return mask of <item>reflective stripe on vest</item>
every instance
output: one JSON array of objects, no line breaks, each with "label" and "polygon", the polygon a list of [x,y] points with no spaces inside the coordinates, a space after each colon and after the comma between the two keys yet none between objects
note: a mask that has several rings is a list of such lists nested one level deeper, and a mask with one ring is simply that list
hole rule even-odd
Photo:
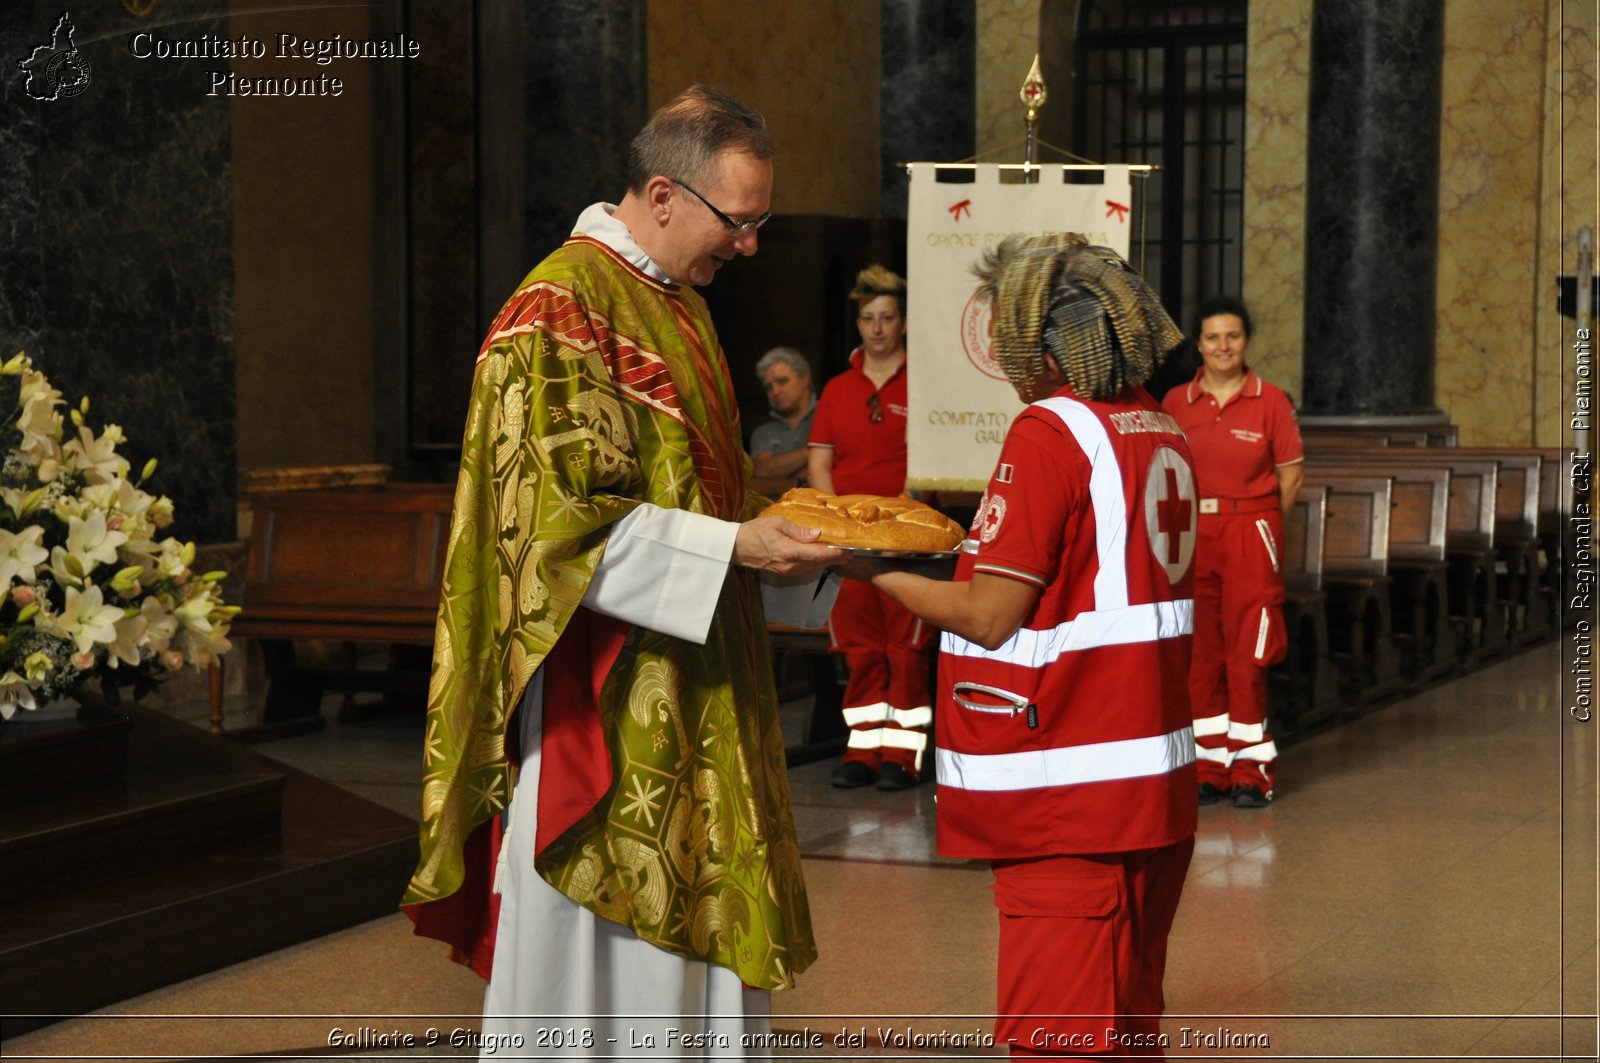
[{"label": "reflective stripe on vest", "polygon": [[1000,647],[990,650],[947,632],[941,638],[941,650],[957,656],[992,660],[1033,668],[1045,667],[1066,653],[1114,645],[1147,642],[1192,635],[1194,604],[1191,598],[1082,613],[1051,629],[1020,629]]},{"label": "reflective stripe on vest", "polygon": [[1001,754],[965,754],[941,748],[937,752],[939,785],[964,790],[995,792],[1048,788],[1167,774],[1195,761],[1196,752],[1192,727],[1185,726],[1166,735]]}]

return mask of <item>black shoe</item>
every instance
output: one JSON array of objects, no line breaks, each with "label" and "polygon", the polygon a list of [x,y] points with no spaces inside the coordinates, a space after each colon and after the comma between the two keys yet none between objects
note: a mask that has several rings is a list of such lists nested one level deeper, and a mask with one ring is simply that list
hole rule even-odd
[{"label": "black shoe", "polygon": [[1226,792],[1210,783],[1200,783],[1198,789],[1198,802],[1201,806],[1214,804],[1220,801],[1226,796]]},{"label": "black shoe", "polygon": [[875,788],[884,791],[898,791],[908,789],[918,784],[919,778],[899,764],[892,762],[886,762],[881,767]]},{"label": "black shoe", "polygon": [[1233,805],[1237,808],[1263,808],[1268,806],[1272,798],[1271,792],[1264,792],[1259,788],[1251,786],[1237,787],[1233,792]]},{"label": "black shoe", "polygon": [[871,785],[878,777],[876,772],[866,764],[858,761],[849,761],[841,764],[833,769],[830,778],[832,786],[839,788],[859,788]]}]

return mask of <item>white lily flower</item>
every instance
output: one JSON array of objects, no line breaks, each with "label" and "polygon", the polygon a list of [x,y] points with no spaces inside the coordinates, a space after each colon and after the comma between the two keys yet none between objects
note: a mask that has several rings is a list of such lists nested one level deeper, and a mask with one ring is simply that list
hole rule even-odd
[{"label": "white lily flower", "polygon": [[63,444],[62,451],[66,466],[74,468],[91,484],[106,482],[126,475],[130,469],[129,462],[116,453],[116,446],[126,439],[119,425],[106,425],[103,432],[97,437],[87,425],[80,425],[78,429],[79,437]]},{"label": "white lily flower", "polygon": [[49,558],[49,553],[39,544],[45,530],[40,525],[30,525],[15,533],[0,528],[0,587],[8,589],[17,580],[31,584],[37,581],[36,567]]},{"label": "white lily flower", "polygon": [[39,372],[28,372],[23,375],[20,392],[21,410],[16,424],[23,436],[18,448],[37,461],[59,458],[64,419],[56,408],[61,401],[61,396]]},{"label": "white lily flower", "polygon": [[148,510],[156,501],[156,497],[138,487],[125,477],[116,481],[117,491],[115,507],[118,511],[131,518],[147,519]]},{"label": "white lily flower", "polygon": [[42,683],[47,680],[55,667],[55,663],[51,655],[41,650],[30,653],[24,660],[24,671],[29,683]]},{"label": "white lily flower", "polygon": [[83,488],[79,493],[79,497],[95,509],[111,511],[115,509],[118,498],[117,480],[109,480],[104,482],[91,484]]},{"label": "white lily flower", "polygon": [[119,661],[135,667],[140,663],[141,655],[140,646],[149,623],[141,613],[130,617],[125,616],[114,623],[115,637],[108,645],[108,661],[114,669]]},{"label": "white lily flower", "polygon": [[173,612],[184,628],[202,632],[208,632],[213,628],[209,617],[214,605],[207,594],[198,594],[180,603]]},{"label": "white lily flower", "polygon": [[108,644],[116,638],[115,624],[123,615],[123,610],[117,606],[105,604],[101,588],[93,586],[80,590],[70,586],[65,589],[66,603],[60,615],[49,619],[50,626],[59,634],[72,640],[79,653],[90,651],[96,644]]},{"label": "white lily flower", "polygon": [[151,524],[157,529],[164,528],[173,523],[174,517],[174,506],[172,500],[166,496],[160,496],[149,506],[148,513]]},{"label": "white lily flower", "polygon": [[[96,509],[83,518],[69,518],[66,550],[81,560],[109,564],[117,562],[117,548],[129,539],[125,532],[109,530],[105,511]],[[85,565],[85,572],[91,569],[94,565]]]},{"label": "white lily flower", "polygon": [[144,640],[152,653],[159,653],[167,648],[181,626],[179,620],[172,612],[168,603],[158,596],[152,595],[144,600],[141,606],[141,618],[145,621]]},{"label": "white lily flower", "polygon": [[82,499],[75,495],[63,494],[47,497],[49,511],[62,523],[68,523],[75,518],[82,519],[93,510]]},{"label": "white lily flower", "polygon": [[26,678],[13,671],[7,671],[0,679],[0,718],[9,720],[17,709],[32,710],[37,707],[33,692]]},{"label": "white lily flower", "polygon": [[186,627],[178,633],[175,643],[178,650],[186,660],[198,667],[208,666],[213,659],[231,650],[231,642],[223,635],[221,630],[208,624],[205,631]]},{"label": "white lily flower", "polygon": [[172,580],[186,571],[187,567],[182,559],[182,543],[170,537],[157,544],[160,552],[155,558],[155,567],[160,577],[167,580]]}]

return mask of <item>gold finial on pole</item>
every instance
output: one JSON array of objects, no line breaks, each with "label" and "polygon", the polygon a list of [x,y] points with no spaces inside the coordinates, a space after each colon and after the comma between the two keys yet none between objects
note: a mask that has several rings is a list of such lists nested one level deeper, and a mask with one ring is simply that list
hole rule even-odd
[{"label": "gold finial on pole", "polygon": [[1046,88],[1037,52],[1019,93],[1021,101],[1026,107],[1026,135],[1024,181],[1031,184],[1037,180],[1037,175],[1030,170],[1035,161],[1036,143],[1036,124],[1039,110],[1045,104],[1047,97]]}]

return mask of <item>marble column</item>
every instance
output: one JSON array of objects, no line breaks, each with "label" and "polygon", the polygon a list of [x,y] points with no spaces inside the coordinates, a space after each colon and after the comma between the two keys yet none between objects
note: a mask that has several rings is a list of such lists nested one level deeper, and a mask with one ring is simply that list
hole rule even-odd
[{"label": "marble column", "polygon": [[[142,60],[130,54],[129,36],[156,23],[116,5],[73,8],[73,42],[86,64],[87,78],[75,94],[29,93],[16,60],[50,44],[62,6],[39,2],[8,11],[0,35],[0,358],[25,350],[71,404],[88,394],[91,426],[121,425],[127,441],[117,449],[137,471],[153,456],[160,467],[146,489],[173,498],[177,519],[171,533],[183,539],[230,540],[236,535],[237,438],[233,325],[233,222],[229,107],[208,96],[204,69],[187,61]],[[228,0],[199,0],[185,8],[184,35],[229,34]]]},{"label": "marble column", "polygon": [[975,153],[976,119],[976,23],[975,0],[881,0],[882,76],[880,94],[880,215],[886,218],[905,219],[907,210],[907,178],[899,164],[912,161],[961,161]]},{"label": "marble column", "polygon": [[[40,161],[42,108],[23,91],[24,74],[11,63],[12,69],[0,70],[0,213],[0,233],[7,234],[0,252],[0,360],[21,350],[35,352],[43,323],[44,248],[40,238]],[[50,25],[30,26],[25,18],[0,21],[0,56],[28,55],[36,41],[30,42],[29,37],[49,38]]]},{"label": "marble column", "polygon": [[481,62],[478,89],[482,135],[479,157],[483,180],[480,216],[486,307],[491,315],[521,276],[566,237],[580,210],[596,200],[616,202],[624,192],[627,146],[648,117],[646,7],[631,0],[550,0],[535,7],[510,0],[490,0],[481,6],[479,32]]},{"label": "marble column", "polygon": [[396,465],[409,461],[408,473],[426,478],[453,476],[473,364],[458,354],[477,349],[494,315],[522,278],[565,239],[581,209],[598,200],[615,202],[623,195],[627,146],[648,116],[646,6],[633,0],[548,0],[535,6],[518,0],[480,0],[475,4],[410,4],[406,22],[414,37],[430,43],[421,58],[405,67],[410,211],[404,240],[410,255],[408,314],[409,392],[384,396],[390,408],[404,408],[409,437],[386,439],[386,460]]},{"label": "marble column", "polygon": [[1316,0],[1313,11],[1308,147],[1303,414],[1394,423],[1439,420],[1433,401],[1443,0]]}]

